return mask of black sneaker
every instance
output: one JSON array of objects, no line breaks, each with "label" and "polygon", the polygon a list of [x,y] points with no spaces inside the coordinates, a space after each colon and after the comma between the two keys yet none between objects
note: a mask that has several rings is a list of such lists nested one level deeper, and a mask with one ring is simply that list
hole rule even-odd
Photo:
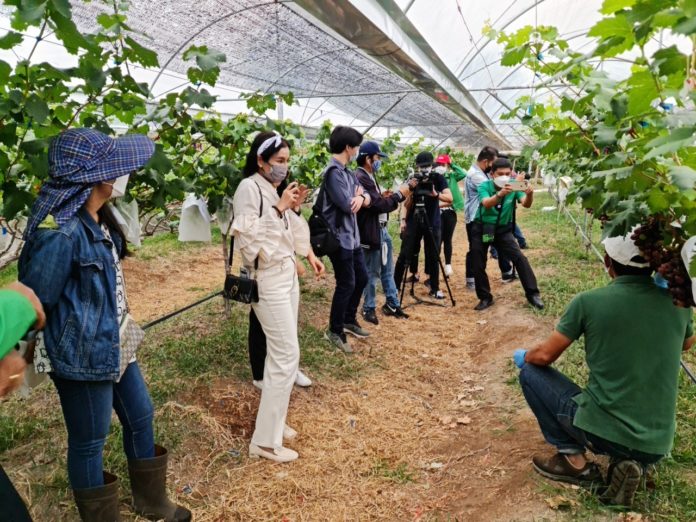
[{"label": "black sneaker", "polygon": [[378,325],[379,323],[378,319],[376,315],[375,310],[369,310],[367,311],[363,311],[362,315],[365,321],[366,321],[375,325]]},{"label": "black sneaker", "polygon": [[415,283],[419,282],[420,278],[418,274],[411,274],[407,280],[408,283]]},{"label": "black sneaker", "polygon": [[527,299],[530,304],[535,308],[540,310],[544,309],[544,304],[539,294],[533,294],[528,296],[527,295]]},{"label": "black sneaker", "polygon": [[507,274],[502,274],[502,283],[506,284],[515,281],[517,278],[516,274],[514,272]]},{"label": "black sneaker", "polygon": [[491,298],[487,299],[482,299],[474,308],[475,311],[480,311],[484,310],[488,308],[494,304],[494,300]]},{"label": "black sneaker", "polygon": [[408,318],[409,316],[399,307],[394,307],[386,303],[382,308],[382,313],[386,316],[390,316],[398,318]]}]

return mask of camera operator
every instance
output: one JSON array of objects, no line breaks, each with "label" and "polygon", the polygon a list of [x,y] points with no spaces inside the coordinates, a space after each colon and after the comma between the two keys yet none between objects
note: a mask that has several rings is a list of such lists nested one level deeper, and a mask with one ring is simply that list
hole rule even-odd
[{"label": "camera operator", "polygon": [[[441,228],[440,203],[451,204],[453,200],[447,181],[442,174],[433,171],[433,155],[426,150],[417,155],[415,162],[416,168],[415,178],[418,182],[409,199],[406,203],[408,210],[405,237],[395,268],[395,284],[399,288],[407,266],[411,261],[411,256],[416,246],[425,236],[425,268],[430,278],[430,289],[429,296],[438,299],[444,299],[444,295],[439,289],[439,265],[438,258]],[[421,221],[415,219],[416,208],[423,209],[425,220]],[[434,241],[429,240],[430,233]]]},{"label": "camera operator", "polygon": [[[516,202],[520,201],[525,208],[531,207],[533,200],[533,189],[528,184],[523,191],[515,191],[510,183],[510,177],[512,166],[509,160],[499,158],[492,163],[491,172],[492,179],[478,185],[478,194],[480,205],[471,227],[470,244],[471,266],[475,280],[475,290],[480,301],[474,309],[480,311],[490,307],[493,303],[489,282],[485,269],[488,247],[493,244],[501,256],[509,260],[518,272],[528,302],[537,309],[542,309],[544,305],[540,297],[536,279],[528,260],[522,253],[512,233],[514,226],[514,214]],[[522,176],[517,181],[524,181]]]},{"label": "camera operator", "polygon": [[369,206],[361,209],[357,216],[362,248],[365,250],[365,257],[368,273],[368,282],[364,292],[363,316],[366,321],[375,324],[379,322],[376,315],[376,282],[380,280],[387,301],[382,308],[382,314],[399,318],[408,318],[401,308],[397,289],[394,279],[394,266],[392,240],[387,228],[389,212],[394,211],[410,192],[409,185],[404,185],[396,192],[386,191],[382,193],[376,177],[381,165],[381,158],[385,158],[386,154],[382,153],[377,143],[372,140],[362,143],[357,161],[359,167],[356,172],[358,180],[371,201]]}]

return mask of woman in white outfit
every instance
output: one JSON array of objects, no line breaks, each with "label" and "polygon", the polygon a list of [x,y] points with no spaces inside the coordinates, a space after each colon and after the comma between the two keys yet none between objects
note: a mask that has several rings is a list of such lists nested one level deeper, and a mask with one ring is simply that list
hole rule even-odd
[{"label": "woman in white outfit", "polygon": [[244,172],[245,176],[235,193],[233,202],[234,216],[232,231],[244,265],[258,283],[259,302],[251,305],[266,335],[267,347],[261,398],[254,432],[249,449],[250,456],[260,456],[279,462],[289,462],[298,458],[298,453],[291,449],[283,447],[283,434],[293,436],[297,433],[285,426],[290,394],[297,374],[299,362],[298,321],[299,285],[296,269],[296,253],[306,257],[317,276],[324,274],[324,266],[311,250],[307,223],[299,214],[299,207],[309,191],[295,182],[290,183],[280,197],[275,189],[287,176],[290,151],[289,145],[278,133],[262,132],[255,139],[248,154]]}]

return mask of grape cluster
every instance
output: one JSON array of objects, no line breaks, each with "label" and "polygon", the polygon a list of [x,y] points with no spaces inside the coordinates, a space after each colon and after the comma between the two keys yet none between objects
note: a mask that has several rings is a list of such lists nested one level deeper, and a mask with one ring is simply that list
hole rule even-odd
[{"label": "grape cluster", "polygon": [[664,221],[656,217],[650,217],[641,225],[635,229],[631,237],[652,269],[657,271],[668,283],[668,288],[675,305],[682,307],[690,307],[695,305],[692,289],[691,279],[682,261],[679,247],[671,244],[665,245],[663,232],[664,228]]}]

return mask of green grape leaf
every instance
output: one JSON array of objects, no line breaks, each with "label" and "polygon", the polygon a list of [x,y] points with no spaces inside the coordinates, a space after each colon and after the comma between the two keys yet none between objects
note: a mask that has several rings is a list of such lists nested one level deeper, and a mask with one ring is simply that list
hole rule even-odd
[{"label": "green grape leaf", "polygon": [[226,62],[226,54],[210,49],[205,46],[193,46],[183,53],[183,60],[186,61],[194,58],[198,67],[205,72],[218,68],[220,64]]},{"label": "green grape leaf", "polygon": [[50,114],[49,106],[36,94],[31,94],[24,105],[27,113],[33,120],[34,124],[42,124]]},{"label": "green grape leaf", "polygon": [[677,25],[673,27],[673,32],[682,34],[690,35],[696,32],[696,16],[691,16],[678,23]]},{"label": "green grape leaf", "polygon": [[696,186],[696,170],[686,166],[671,167],[669,171],[670,177],[673,183],[682,190],[694,189]]},{"label": "green grape leaf", "polygon": [[63,17],[69,19],[71,18],[71,6],[69,0],[49,0],[56,12],[57,12]]},{"label": "green grape leaf", "polygon": [[635,4],[637,0],[605,0],[601,8],[601,13],[606,14],[613,14],[618,11],[631,7]]},{"label": "green grape leaf", "polygon": [[691,127],[681,127],[673,130],[670,134],[656,138],[646,144],[646,148],[650,149],[644,157],[648,159],[674,152],[686,147],[693,146],[695,139],[695,130]]},{"label": "green grape leaf", "polygon": [[23,36],[19,33],[11,31],[6,34],[0,38],[0,49],[10,49],[21,43],[23,40]]},{"label": "green grape leaf", "polygon": [[672,44],[672,46],[658,50],[653,56],[654,64],[658,69],[660,74],[667,76],[679,72],[684,72],[686,65],[686,56],[680,52],[676,46]]},{"label": "green grape leaf", "polygon": [[157,53],[141,45],[132,38],[130,37],[125,37],[125,42],[131,49],[133,51],[130,57],[131,60],[144,66],[145,67],[159,67],[159,63]]}]

